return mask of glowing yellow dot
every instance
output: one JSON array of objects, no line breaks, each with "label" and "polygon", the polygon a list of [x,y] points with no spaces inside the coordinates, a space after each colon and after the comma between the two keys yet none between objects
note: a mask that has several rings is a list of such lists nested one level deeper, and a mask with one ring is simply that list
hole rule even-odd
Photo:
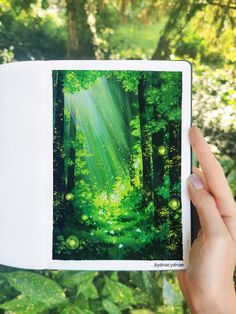
[{"label": "glowing yellow dot", "polygon": [[167,152],[167,150],[165,146],[159,146],[157,150],[158,154],[162,156],[166,154]]},{"label": "glowing yellow dot", "polygon": [[84,213],[81,217],[82,222],[83,221],[87,221],[89,217],[85,214]]},{"label": "glowing yellow dot", "polygon": [[68,201],[72,201],[74,199],[74,195],[72,193],[68,193],[65,195],[65,199]]},{"label": "glowing yellow dot", "polygon": [[170,200],[168,204],[169,207],[174,210],[178,209],[180,206],[180,201],[177,199],[174,198]]},{"label": "glowing yellow dot", "polygon": [[66,244],[69,249],[75,250],[79,245],[79,241],[77,237],[75,236],[69,236],[66,241]]}]

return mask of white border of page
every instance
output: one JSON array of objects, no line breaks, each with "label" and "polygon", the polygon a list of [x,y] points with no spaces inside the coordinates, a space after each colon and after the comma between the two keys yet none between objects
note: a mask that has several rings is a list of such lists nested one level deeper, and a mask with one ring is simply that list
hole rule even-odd
[{"label": "white border of page", "polygon": [[[183,269],[187,267],[188,263],[188,258],[191,238],[190,231],[190,203],[186,187],[187,177],[189,176],[191,167],[191,157],[190,146],[188,136],[188,132],[191,122],[191,65],[185,61],[149,61],[139,60],[125,61],[120,61],[54,61],[47,64],[47,73],[51,76],[44,80],[47,90],[45,101],[51,100],[47,107],[52,109],[52,80],[51,71],[54,70],[136,70],[163,71],[182,71],[182,77],[183,89],[182,96],[182,126],[181,153],[182,157],[181,162],[181,194],[183,210],[182,215],[183,231],[182,235],[183,241],[183,251],[184,261],[174,260],[161,261],[139,260],[85,260],[81,261],[65,260],[51,260],[52,242],[52,222],[53,218],[52,205],[48,211],[52,214],[48,219],[48,225],[46,229],[51,231],[46,235],[49,240],[47,250],[48,254],[45,261],[50,268],[69,269],[94,270],[160,270]],[[52,153],[52,148],[53,138],[48,148]],[[50,167],[50,174],[54,170]],[[54,158],[51,154],[50,161]],[[54,201],[50,198],[50,204]],[[51,111],[51,122],[53,120]],[[51,134],[52,137],[52,130],[50,130]],[[52,190],[50,195],[53,195]]]},{"label": "white border of page", "polygon": [[[63,61],[30,61],[5,64],[0,66],[0,143],[1,147],[0,162],[0,189],[1,193],[0,210],[0,263],[10,266],[37,269],[98,270],[166,270],[183,269],[188,266],[188,260],[191,243],[190,214],[190,202],[187,191],[187,179],[191,170],[191,151],[188,136],[188,131],[191,124],[191,65],[185,61],[147,61],[143,60],[119,61]],[[183,229],[182,233],[183,245],[183,260],[158,261],[136,260],[89,260],[77,261],[52,259],[53,227],[53,105],[52,70],[133,70],[166,71],[181,71],[183,86],[182,98],[181,179],[182,219]]]}]

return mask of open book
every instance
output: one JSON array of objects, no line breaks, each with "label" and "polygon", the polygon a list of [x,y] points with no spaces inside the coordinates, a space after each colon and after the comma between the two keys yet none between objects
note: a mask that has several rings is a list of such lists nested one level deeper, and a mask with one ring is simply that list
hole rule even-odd
[{"label": "open book", "polygon": [[187,194],[186,181],[191,169],[191,156],[188,132],[191,122],[191,65],[184,61],[31,61],[0,65],[0,148],[0,263],[11,266],[36,269],[131,270],[147,270],[180,269],[187,267],[190,244],[190,201]]}]

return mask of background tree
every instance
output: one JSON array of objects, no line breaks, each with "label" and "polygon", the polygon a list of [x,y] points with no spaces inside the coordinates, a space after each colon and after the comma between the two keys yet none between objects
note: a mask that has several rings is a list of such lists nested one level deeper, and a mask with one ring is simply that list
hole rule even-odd
[{"label": "background tree", "polygon": [[67,56],[70,59],[95,59],[95,50],[94,43],[96,33],[95,18],[95,12],[93,12],[93,2],[86,0],[66,0],[66,5],[67,25],[68,33]]}]

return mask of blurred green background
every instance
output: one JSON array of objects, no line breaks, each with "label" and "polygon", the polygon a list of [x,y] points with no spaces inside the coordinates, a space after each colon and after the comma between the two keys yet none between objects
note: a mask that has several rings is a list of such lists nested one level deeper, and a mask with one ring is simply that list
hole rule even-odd
[{"label": "blurred green background", "polygon": [[[202,129],[214,152],[222,164],[229,182],[236,197],[236,51],[236,0],[174,0],[170,1],[160,0],[18,0],[0,0],[0,63],[24,60],[73,59],[161,59],[174,60],[185,59],[193,63],[193,120]],[[0,313],[34,314],[38,313],[85,314],[118,314],[189,313],[187,306],[181,295],[174,272],[89,272],[55,271],[27,271],[1,266],[0,281]]]}]

